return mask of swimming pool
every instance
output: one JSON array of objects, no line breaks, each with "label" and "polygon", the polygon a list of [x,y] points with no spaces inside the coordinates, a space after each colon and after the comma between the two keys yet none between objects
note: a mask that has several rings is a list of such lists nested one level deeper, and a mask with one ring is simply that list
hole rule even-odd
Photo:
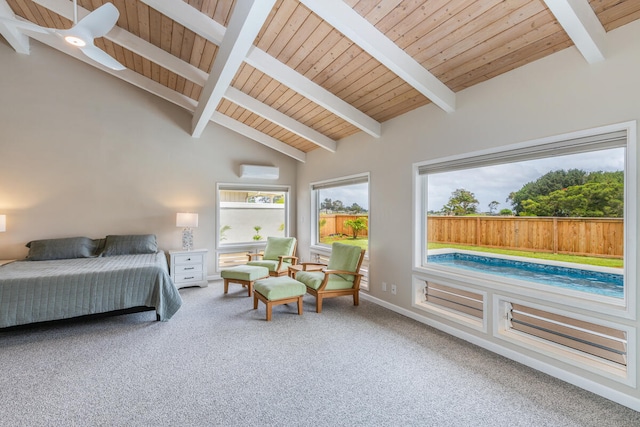
[{"label": "swimming pool", "polygon": [[477,272],[486,273],[538,283],[606,296],[618,298],[624,298],[623,275],[592,270],[537,263],[501,258],[455,252],[440,254],[428,254],[428,263],[458,268]]}]

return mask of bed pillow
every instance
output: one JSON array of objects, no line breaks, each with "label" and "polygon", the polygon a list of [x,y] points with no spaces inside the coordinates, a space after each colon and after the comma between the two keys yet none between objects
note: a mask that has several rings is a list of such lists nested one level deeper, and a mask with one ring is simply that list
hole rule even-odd
[{"label": "bed pillow", "polygon": [[132,254],[145,254],[156,253],[158,249],[157,247],[156,236],[152,234],[147,234],[143,235],[110,235],[106,236],[105,246],[101,256],[127,255]]},{"label": "bed pillow", "polygon": [[30,249],[26,260],[37,261],[63,259],[82,258],[86,258],[95,256],[96,243],[91,239],[86,237],[73,237],[69,238],[49,239],[30,241],[26,246]]}]

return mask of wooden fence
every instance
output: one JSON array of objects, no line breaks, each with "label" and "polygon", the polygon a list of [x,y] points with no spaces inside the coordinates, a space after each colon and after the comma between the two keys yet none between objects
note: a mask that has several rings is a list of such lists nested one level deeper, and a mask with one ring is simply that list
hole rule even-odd
[{"label": "wooden fence", "polygon": [[[350,227],[344,225],[344,221],[351,220],[361,217],[366,218],[368,224],[368,215],[359,215],[337,214],[321,214],[320,217],[319,229],[320,233],[320,239],[331,235],[342,234],[352,236],[352,231]],[[368,237],[368,227],[366,229],[358,232],[358,237]]]},{"label": "wooden fence", "polygon": [[576,218],[530,217],[458,216],[429,216],[427,220],[428,242],[470,245],[519,250],[616,258],[622,258],[624,245],[624,220],[620,218]]}]

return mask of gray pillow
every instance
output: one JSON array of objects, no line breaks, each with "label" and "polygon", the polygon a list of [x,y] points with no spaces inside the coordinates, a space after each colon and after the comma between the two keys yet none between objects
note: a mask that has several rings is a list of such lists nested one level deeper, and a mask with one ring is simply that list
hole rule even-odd
[{"label": "gray pillow", "polygon": [[145,254],[156,253],[158,249],[157,247],[156,236],[152,234],[148,234],[144,235],[110,235],[106,236],[104,251],[102,252],[102,256],[128,255],[131,254]]},{"label": "gray pillow", "polygon": [[96,243],[91,239],[86,237],[73,237],[69,238],[49,239],[30,241],[26,246],[30,249],[26,260],[37,261],[63,259],[82,258],[86,258],[95,256]]}]

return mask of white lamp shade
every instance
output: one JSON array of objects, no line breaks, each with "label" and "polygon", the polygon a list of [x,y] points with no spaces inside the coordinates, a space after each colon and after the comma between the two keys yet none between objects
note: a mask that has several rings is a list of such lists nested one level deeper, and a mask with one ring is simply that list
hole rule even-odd
[{"label": "white lamp shade", "polygon": [[176,227],[197,228],[198,226],[198,213],[177,213],[176,220]]},{"label": "white lamp shade", "polygon": [[0,215],[0,232],[5,232],[6,230],[6,215]]}]

